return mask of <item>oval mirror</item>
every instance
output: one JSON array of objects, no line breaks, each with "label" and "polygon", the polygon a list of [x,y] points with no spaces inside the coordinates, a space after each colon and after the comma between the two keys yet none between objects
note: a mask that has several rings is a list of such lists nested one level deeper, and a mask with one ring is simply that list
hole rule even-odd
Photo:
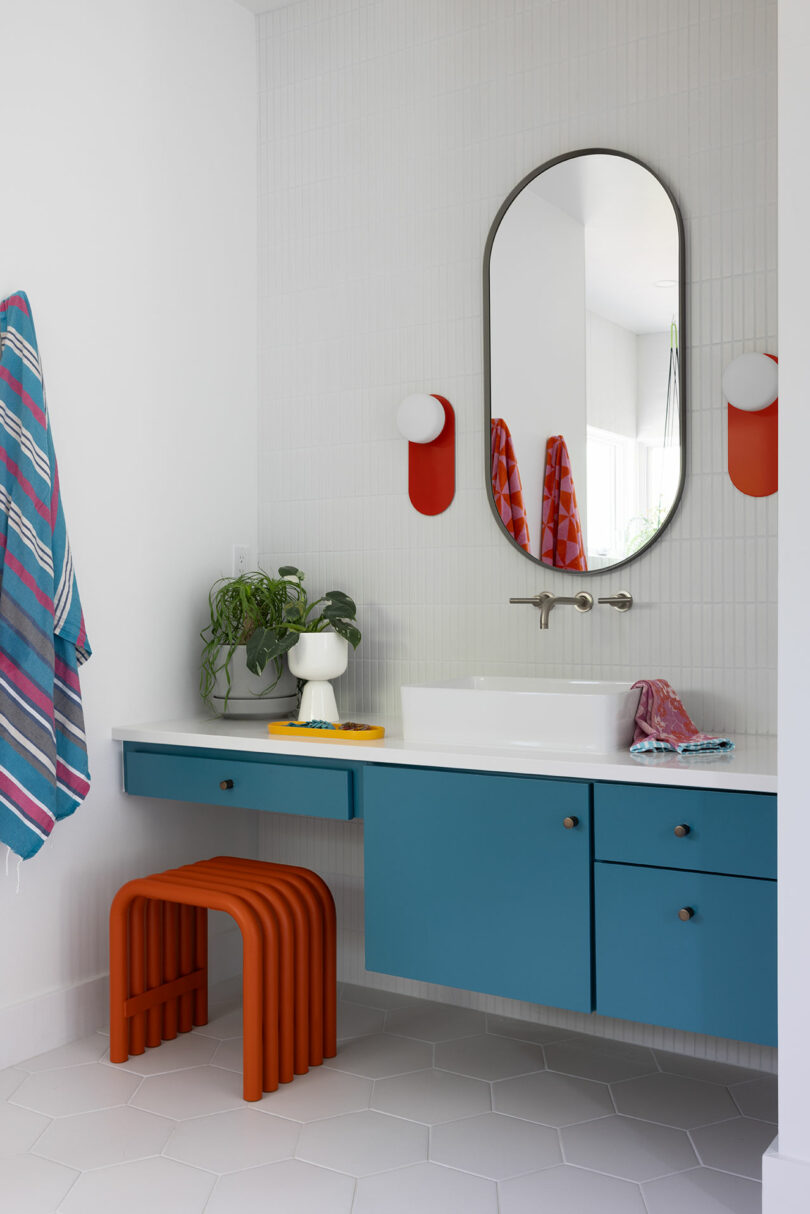
[{"label": "oval mirror", "polygon": [[537,169],[517,185],[498,212],[487,241],[484,264],[486,464],[490,505],[505,536],[529,558],[549,567],[582,573],[596,573],[625,564],[651,545],[671,520],[683,490],[685,446],[684,353],[684,250],[682,218],[671,193],[648,167],[621,152],[597,149],[560,156]]}]

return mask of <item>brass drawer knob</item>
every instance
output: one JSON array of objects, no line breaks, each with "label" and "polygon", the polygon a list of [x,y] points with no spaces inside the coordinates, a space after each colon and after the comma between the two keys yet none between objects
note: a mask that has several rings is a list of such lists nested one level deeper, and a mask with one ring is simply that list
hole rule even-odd
[{"label": "brass drawer knob", "polygon": [[579,825],[579,819],[574,816],[568,816],[564,818],[563,823],[565,829],[572,829]]},{"label": "brass drawer knob", "polygon": [[692,919],[695,913],[693,908],[689,907],[683,907],[678,912],[678,916],[679,920],[686,922]]},{"label": "brass drawer knob", "polygon": [[682,838],[690,834],[690,827],[686,824],[679,824],[674,829],[675,836]]},{"label": "brass drawer knob", "polygon": [[232,789],[234,785],[233,779],[226,779],[219,782],[219,786],[221,790],[226,791]]}]

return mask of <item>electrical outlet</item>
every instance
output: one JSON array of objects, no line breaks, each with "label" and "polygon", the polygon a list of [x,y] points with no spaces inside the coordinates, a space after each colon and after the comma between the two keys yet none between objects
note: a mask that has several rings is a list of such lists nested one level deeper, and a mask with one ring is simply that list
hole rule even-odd
[{"label": "electrical outlet", "polygon": [[249,551],[247,545],[233,545],[233,576],[238,577],[248,572],[248,567]]}]

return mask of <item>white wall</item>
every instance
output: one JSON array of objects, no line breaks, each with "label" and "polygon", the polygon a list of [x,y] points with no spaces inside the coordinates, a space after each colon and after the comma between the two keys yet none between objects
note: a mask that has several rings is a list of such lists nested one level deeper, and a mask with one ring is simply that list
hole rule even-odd
[{"label": "white wall", "polygon": [[807,64],[810,53],[810,10],[804,0],[779,0],[779,204],[780,418],[779,709],[779,1124],[778,1153],[765,1158],[763,1205],[764,1214],[804,1214],[810,1207],[810,1060],[807,1031],[810,984],[807,944],[810,933],[810,904],[807,893],[806,861],[810,850],[810,818],[807,805],[806,718],[808,673],[807,603],[810,592],[810,534],[807,505],[807,454],[810,443],[810,375],[807,362],[807,335],[810,318],[807,283],[810,272],[810,238],[805,207],[810,190],[810,164],[807,157],[807,117],[810,101]]},{"label": "white wall", "polygon": [[[701,729],[773,733],[776,720],[776,500],[741,496],[728,479],[721,369],[738,352],[776,348],[776,0],[648,1],[642,4],[496,0],[465,4],[301,0],[261,17],[260,215],[261,285],[260,552],[268,564],[294,558],[319,588],[342,586],[357,596],[364,639],[337,691],[347,711],[396,711],[401,683],[478,671],[614,678],[669,677]],[[689,443],[685,499],[664,540],[619,574],[588,577],[540,570],[507,543],[492,516],[486,497],[482,357],[482,259],[487,232],[502,200],[524,175],[557,153],[594,146],[614,147],[642,158],[670,184],[685,216],[687,261]],[[457,496],[448,511],[432,519],[413,512],[406,491],[406,449],[393,424],[399,399],[418,389],[445,394],[457,410]],[[631,613],[557,611],[547,634],[538,632],[536,611],[506,601],[546,588],[565,595],[585,583],[595,595],[628,588],[638,604]]]},{"label": "white wall", "polygon": [[512,203],[497,232],[493,245],[490,269],[491,377],[492,417],[503,418],[509,426],[522,482],[532,554],[539,558],[546,443],[550,436],[562,433],[567,443],[582,521],[585,517],[586,461],[585,232],[581,223],[526,188]]},{"label": "white wall", "polygon": [[[426,0],[329,3],[302,0],[261,18],[260,133],[260,552],[268,565],[295,559],[318,588],[343,587],[357,596],[364,639],[337,691],[342,708],[370,715],[397,710],[400,684],[475,671],[622,678],[652,673],[672,680],[701,729],[772,732],[776,722],[776,500],[744,498],[728,480],[721,372],[730,358],[746,349],[776,350],[776,0],[647,1],[643,4],[494,0],[449,5]],[[538,570],[504,540],[487,505],[482,363],[482,256],[488,230],[501,202],[522,177],[555,154],[596,145],[617,148],[642,158],[672,186],[685,217],[687,261],[689,440],[686,494],[678,515],[661,543],[621,572],[587,578]],[[342,977],[363,981],[362,829],[267,817],[262,846],[325,873],[340,903]],[[441,392],[453,402],[457,417],[457,492],[449,511],[434,519],[415,514],[407,499],[405,444],[393,425],[397,402],[415,390]],[[632,613],[556,611],[548,633],[538,632],[536,611],[508,605],[507,598],[548,588],[569,595],[576,584],[596,594],[627,587],[637,600]],[[655,1044],[754,1065],[773,1065],[768,1051],[649,1030]],[[590,1023],[591,1030],[623,1035],[629,1026]]]},{"label": "white wall", "polygon": [[227,0],[25,0],[0,0],[0,77],[3,83],[3,187],[0,256],[1,294],[25,288],[34,309],[70,534],[94,658],[81,670],[93,784],[87,801],[22,870],[22,891],[0,875],[0,1067],[102,1023],[107,914],[111,895],[125,878],[224,850],[251,851],[257,838],[255,815],[122,796],[120,748],[110,740],[111,724],[175,715],[195,707],[199,640],[208,585],[230,567],[232,542],[256,543],[255,18]]},{"label": "white wall", "polygon": [[636,334],[592,311],[588,311],[586,327],[587,357],[587,382],[588,424],[635,439],[637,432],[636,402],[637,394],[637,338]]}]

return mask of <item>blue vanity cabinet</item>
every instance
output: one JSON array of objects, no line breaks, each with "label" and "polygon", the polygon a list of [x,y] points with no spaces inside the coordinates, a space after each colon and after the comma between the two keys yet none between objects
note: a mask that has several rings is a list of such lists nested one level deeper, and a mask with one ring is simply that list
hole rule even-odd
[{"label": "blue vanity cabinet", "polygon": [[516,776],[374,765],[366,770],[364,795],[366,967],[370,970],[527,1001],[584,1011],[591,1011],[591,786],[585,783]]},{"label": "blue vanity cabinet", "polygon": [[157,747],[125,742],[124,753],[124,785],[126,792],[136,795],[342,820],[347,820],[359,815],[362,765],[305,759],[297,760],[257,753],[180,747]]},{"label": "blue vanity cabinet", "polygon": [[597,783],[594,792],[594,914],[595,1008],[600,1014],[768,1045],[777,1043],[776,934],[776,796]]}]

